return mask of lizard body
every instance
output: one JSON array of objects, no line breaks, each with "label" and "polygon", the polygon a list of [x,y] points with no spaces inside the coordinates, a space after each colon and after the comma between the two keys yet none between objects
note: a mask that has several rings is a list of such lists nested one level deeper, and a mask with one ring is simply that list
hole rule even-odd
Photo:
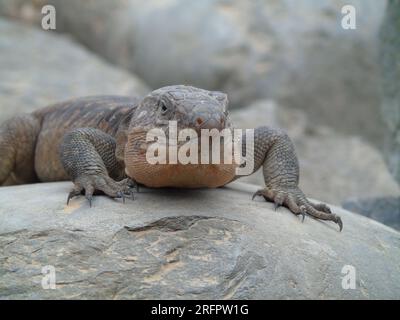
[{"label": "lizard body", "polygon": [[[233,130],[227,109],[228,101],[226,94],[187,86],[180,85],[161,88],[142,98],[111,96],[102,96],[74,99],[53,105],[26,115],[14,117],[0,126],[0,185],[8,185],[37,182],[73,180],[74,186],[67,199],[84,193],[91,204],[93,192],[100,191],[111,197],[119,198],[130,192],[132,185],[137,183],[152,187],[174,187],[189,188],[222,186],[238,178],[235,174],[238,164],[180,164],[150,164],[146,159],[146,153],[149,143],[146,139],[146,133],[155,128],[159,129],[169,135],[168,123],[176,121],[178,131],[189,128],[198,133],[204,129]],[[253,156],[255,173],[262,165],[266,187],[256,192],[255,196],[263,196],[266,200],[275,202],[276,207],[282,205],[288,207],[295,215],[310,215],[318,219],[334,221],[342,228],[342,222],[339,216],[332,213],[326,205],[310,203],[298,187],[299,177],[299,166],[293,145],[288,137],[283,131],[266,127],[261,127],[254,130],[254,153],[246,156]]]}]

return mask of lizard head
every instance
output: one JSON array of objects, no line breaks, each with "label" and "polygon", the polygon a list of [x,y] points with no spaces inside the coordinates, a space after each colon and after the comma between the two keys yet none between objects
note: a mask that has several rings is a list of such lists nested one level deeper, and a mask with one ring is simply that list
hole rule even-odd
[{"label": "lizard head", "polygon": [[[213,187],[223,185],[232,179],[235,173],[236,164],[222,164],[218,163],[206,164],[197,161],[193,162],[170,161],[174,154],[193,155],[200,155],[197,159],[201,157],[204,129],[211,130],[212,134],[220,133],[224,129],[230,129],[231,125],[227,110],[228,99],[226,94],[214,91],[209,91],[189,86],[180,85],[164,87],[156,90],[144,97],[134,110],[126,134],[127,138],[124,150],[125,173],[138,182],[151,187]],[[191,135],[189,140],[176,138],[175,133],[180,137],[181,130],[190,131]],[[231,143],[231,137],[216,142],[222,146]],[[149,132],[158,131],[156,140],[149,138]],[[166,147],[153,151],[154,145],[161,145]],[[176,125],[176,133],[171,130],[171,121]],[[160,138],[159,131],[166,139]],[[150,161],[156,157],[158,161]],[[207,146],[210,152],[211,145]],[[175,146],[179,152],[174,151]]]},{"label": "lizard head", "polygon": [[189,86],[178,85],[176,86],[169,86],[158,89],[152,92],[141,101],[136,110],[132,118],[131,127],[136,127],[159,128],[165,129],[168,125],[170,121],[176,121],[178,126],[178,130],[185,129],[193,129],[200,134],[200,129],[216,129],[221,130],[230,126],[227,110],[228,100],[226,94],[218,91],[209,91]]}]

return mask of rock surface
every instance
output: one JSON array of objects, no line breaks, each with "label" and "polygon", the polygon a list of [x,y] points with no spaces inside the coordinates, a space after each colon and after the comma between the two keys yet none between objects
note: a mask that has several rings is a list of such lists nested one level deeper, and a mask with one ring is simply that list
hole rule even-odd
[{"label": "rock surface", "polygon": [[382,112],[385,123],[387,141],[385,150],[386,154],[386,159],[390,170],[400,184],[400,0],[390,0],[388,6],[385,20],[382,26],[381,33],[381,39],[382,43],[381,54],[382,67],[384,76],[383,79],[383,95]]},{"label": "rock surface", "polygon": [[[400,188],[386,167],[382,154],[376,149],[360,137],[344,135],[322,125],[310,122],[301,110],[291,110],[269,100],[259,100],[245,108],[231,111],[232,119],[238,128],[252,128],[264,125],[282,128],[286,130],[294,142],[300,163],[300,184],[305,193],[312,197],[338,205],[350,198],[364,198],[396,196],[400,196]],[[239,180],[263,186],[263,179],[261,170],[255,174]]]},{"label": "rock surface", "polygon": [[66,37],[59,35],[55,35],[50,31],[46,32],[4,19],[0,19],[0,103],[1,109],[0,122],[18,113],[29,112],[53,103],[79,96],[106,94],[137,95],[147,94],[149,90],[143,82],[137,78],[110,65],[94,55],[88,52],[85,48]]},{"label": "rock surface", "polygon": [[[100,196],[95,198],[91,210],[84,198],[76,198],[66,207],[65,202],[71,183],[59,183],[0,188],[0,299],[35,298],[119,299],[136,298],[174,299],[309,299],[357,299],[400,299],[400,234],[394,230],[374,221],[337,208],[333,210],[342,216],[344,223],[343,233],[339,233],[336,225],[307,218],[303,223],[284,208],[274,212],[270,203],[249,200],[255,187],[234,182],[229,188],[201,190],[144,190],[136,196],[136,201],[127,200],[126,204]],[[56,290],[44,290],[41,286],[43,266],[54,265],[56,273]],[[342,269],[346,264],[356,267],[356,289],[342,290]]]},{"label": "rock surface", "polygon": [[[327,124],[349,133],[363,134],[379,145],[383,129],[379,113],[379,70],[377,60],[377,34],[386,4],[385,0],[319,0],[297,1],[290,0],[268,1],[215,0],[197,1],[175,0],[162,1],[156,0],[115,0],[82,1],[78,0],[38,0],[34,2],[30,0],[0,0],[0,13],[30,21],[40,27],[41,8],[44,4],[53,4],[57,11],[57,31],[69,33],[92,50],[113,62],[136,73],[154,88],[169,84],[180,83],[191,84],[208,89],[217,89],[227,92],[234,106],[242,106],[257,98],[272,98],[287,106],[308,111],[312,122]],[[341,26],[341,8],[349,4],[356,6],[357,30],[344,30]]]}]

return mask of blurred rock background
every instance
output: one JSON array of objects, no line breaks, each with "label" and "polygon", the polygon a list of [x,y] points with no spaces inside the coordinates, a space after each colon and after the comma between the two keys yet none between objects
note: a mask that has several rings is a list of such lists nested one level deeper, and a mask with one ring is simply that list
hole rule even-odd
[{"label": "blurred rock background", "polygon": [[382,110],[383,118],[385,123],[386,135],[385,152],[387,161],[390,169],[399,183],[400,181],[400,0],[390,0],[385,20],[382,26],[380,35],[381,43],[380,59],[383,72],[383,93]]},{"label": "blurred rock background", "polygon": [[[335,204],[350,203],[353,210],[366,214],[375,200],[379,202],[379,213],[373,217],[395,227],[400,219],[400,189],[384,162],[383,151],[395,177],[399,175],[399,103],[399,70],[394,67],[399,65],[399,0],[307,0],[256,0],[252,1],[226,0],[149,0],[145,1],[133,0],[67,0],[0,0],[0,121],[17,112],[28,111],[52,102],[74,96],[105,93],[141,95],[151,89],[165,85],[181,83],[228,92],[237,126],[246,128],[264,124],[282,127],[287,130],[295,142],[301,164],[301,186],[309,196]],[[46,4],[54,4],[57,14],[56,31],[41,31],[41,7]],[[357,11],[357,30],[344,30],[341,26],[341,7],[351,3]],[[245,179],[254,183],[261,183],[261,174]],[[381,71],[382,63],[386,83],[382,86]],[[384,139],[389,141],[389,147],[384,148]]]},{"label": "blurred rock background", "polygon": [[51,33],[47,33],[9,20],[0,19],[0,106],[1,110],[0,119],[6,119],[17,113],[28,112],[56,101],[65,100],[75,96],[103,94],[119,94],[123,95],[136,94],[145,94],[150,90],[140,79],[103,61],[85,48],[66,37],[61,37]]}]

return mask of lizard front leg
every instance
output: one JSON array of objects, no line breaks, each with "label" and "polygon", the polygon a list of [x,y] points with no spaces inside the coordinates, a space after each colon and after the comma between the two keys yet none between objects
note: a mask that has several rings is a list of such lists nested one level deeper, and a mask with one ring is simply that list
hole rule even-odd
[{"label": "lizard front leg", "polygon": [[[328,206],[324,204],[315,204],[310,202],[303,193],[298,186],[299,180],[299,166],[298,161],[293,144],[287,134],[281,130],[264,127],[259,127],[254,130],[254,154],[244,154],[246,158],[253,157],[254,161],[254,173],[262,166],[265,184],[265,188],[257,191],[253,196],[263,196],[265,200],[274,202],[276,208],[282,205],[286,206],[290,211],[297,215],[303,215],[307,214],[317,219],[332,221],[338,224],[341,232],[343,225],[340,217],[332,213]],[[244,136],[242,140],[243,153],[246,153],[246,140]]]},{"label": "lizard front leg", "polygon": [[123,198],[125,201],[125,195],[129,193],[134,198],[131,187],[135,186],[132,180],[125,178],[124,167],[117,159],[115,154],[116,146],[115,138],[97,129],[91,128],[80,128],[69,132],[65,135],[60,146],[60,157],[64,168],[76,187],[68,195],[67,205],[72,197],[80,195],[84,191],[91,207],[92,197],[95,191],[100,191],[113,198]]}]

